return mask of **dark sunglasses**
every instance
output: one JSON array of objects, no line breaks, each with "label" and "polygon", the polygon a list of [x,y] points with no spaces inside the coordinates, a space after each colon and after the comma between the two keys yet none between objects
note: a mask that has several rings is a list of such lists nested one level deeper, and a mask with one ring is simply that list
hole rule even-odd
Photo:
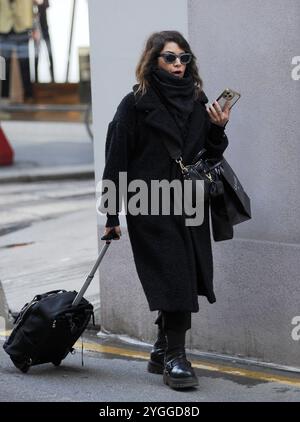
[{"label": "dark sunglasses", "polygon": [[170,64],[175,63],[175,62],[178,57],[180,61],[180,63],[185,65],[191,62],[192,58],[192,54],[190,53],[182,53],[178,55],[174,54],[176,53],[167,52],[159,55],[159,57],[161,57],[164,59],[165,63]]}]

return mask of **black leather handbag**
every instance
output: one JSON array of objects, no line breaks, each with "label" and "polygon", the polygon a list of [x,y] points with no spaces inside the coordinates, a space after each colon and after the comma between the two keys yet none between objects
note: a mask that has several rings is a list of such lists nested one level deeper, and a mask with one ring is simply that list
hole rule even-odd
[{"label": "black leather handbag", "polygon": [[227,212],[232,225],[237,225],[251,218],[251,208],[250,199],[244,189],[235,173],[227,161],[223,156],[217,159],[211,158],[205,158],[206,149],[204,147],[194,158],[191,165],[184,166],[181,159],[179,160],[184,178],[204,180],[205,186],[205,199],[211,199],[221,195],[224,196]]},{"label": "black leather handbag", "polygon": [[198,179],[204,182],[204,201],[209,201],[212,224],[213,239],[216,241],[228,240],[233,238],[233,225],[230,219],[225,201],[224,185],[220,168],[222,164],[223,158],[221,159],[205,158],[206,149],[203,148],[194,158],[191,165],[184,165],[180,156],[176,161],[180,166],[184,180],[192,180],[192,195],[194,199],[196,196],[196,183]]},{"label": "black leather handbag", "polygon": [[[202,148],[197,154],[192,161],[191,165],[184,165],[181,157],[175,161],[180,165],[181,171],[184,179],[193,181],[200,180],[204,180],[204,199],[207,200],[213,195],[223,194],[223,184],[221,180],[220,171],[220,165],[222,164],[222,160],[218,159],[218,160],[210,158],[205,158],[206,149]],[[193,192],[195,189],[195,183],[193,186]]]},{"label": "black leather handbag", "polygon": [[[251,218],[251,208],[250,199],[244,190],[238,178],[224,157],[218,158],[210,158],[206,157],[206,149],[202,148],[196,155],[192,161],[192,164],[186,165],[183,162],[181,152],[171,143],[164,136],[163,140],[171,158],[174,159],[179,166],[184,179],[193,181],[200,180],[204,180],[204,199],[210,202],[210,208],[212,223],[213,236],[215,241],[229,240],[233,238],[233,226],[243,222]],[[196,183],[194,183],[192,189],[193,197],[195,197]]]},{"label": "black leather handbag", "polygon": [[[233,226],[251,218],[251,212],[250,199],[244,190],[240,182],[231,167],[222,155],[219,159],[205,157],[206,149],[202,148],[193,159],[191,165],[184,165],[182,158],[182,153],[167,137],[163,136],[163,142],[170,156],[179,166],[184,179],[195,181],[192,184],[192,202],[196,195],[196,181],[200,180],[204,181],[204,200],[209,201],[212,223],[213,236],[215,241],[229,240],[233,238]],[[166,105],[166,109],[173,118]]]},{"label": "black leather handbag", "polygon": [[220,167],[219,167],[221,176],[224,186],[224,191],[225,201],[229,217],[232,224],[236,225],[248,220],[251,219],[251,202],[249,197],[243,188],[238,178],[229,164],[225,158],[223,157]]}]

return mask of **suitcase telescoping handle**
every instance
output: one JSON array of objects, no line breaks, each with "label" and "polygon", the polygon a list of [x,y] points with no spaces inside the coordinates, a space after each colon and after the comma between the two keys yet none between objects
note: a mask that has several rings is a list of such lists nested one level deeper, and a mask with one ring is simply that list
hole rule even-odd
[{"label": "suitcase telescoping handle", "polygon": [[115,228],[106,235],[101,238],[101,240],[105,240],[106,241],[89,275],[88,275],[84,284],[80,290],[77,294],[72,304],[72,306],[76,306],[79,304],[83,297],[90,284],[93,279],[96,272],[107,250],[111,243],[111,240],[118,239],[119,239],[119,235],[115,232]]}]

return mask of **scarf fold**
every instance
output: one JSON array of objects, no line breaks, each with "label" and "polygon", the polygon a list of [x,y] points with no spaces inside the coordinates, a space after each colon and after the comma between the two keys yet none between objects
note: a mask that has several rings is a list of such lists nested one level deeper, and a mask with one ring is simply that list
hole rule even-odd
[{"label": "scarf fold", "polygon": [[182,78],[177,77],[163,69],[156,67],[152,69],[149,83],[155,91],[174,119],[182,135],[183,139],[187,136],[188,126],[188,119],[194,108],[194,103],[195,85],[192,76],[186,71],[185,76]]}]

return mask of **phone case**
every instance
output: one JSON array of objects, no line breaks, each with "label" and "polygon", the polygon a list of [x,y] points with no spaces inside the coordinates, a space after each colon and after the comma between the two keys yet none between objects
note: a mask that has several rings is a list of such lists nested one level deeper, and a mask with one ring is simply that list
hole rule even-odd
[{"label": "phone case", "polygon": [[223,109],[226,102],[227,101],[229,101],[230,105],[230,109],[232,108],[234,104],[238,101],[241,96],[241,94],[227,87],[217,99],[218,102],[221,108]]}]

